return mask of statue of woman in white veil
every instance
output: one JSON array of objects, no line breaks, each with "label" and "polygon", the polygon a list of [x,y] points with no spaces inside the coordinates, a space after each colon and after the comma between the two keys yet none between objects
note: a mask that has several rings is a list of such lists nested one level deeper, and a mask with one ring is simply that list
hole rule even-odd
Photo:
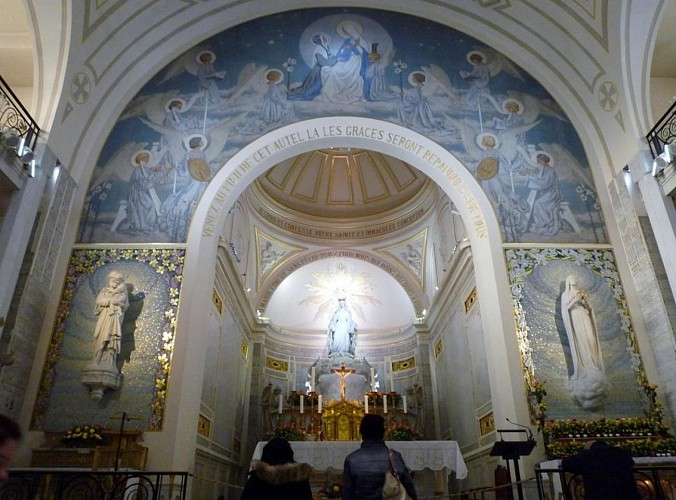
[{"label": "statue of woman in white veil", "polygon": [[353,320],[351,313],[346,306],[346,300],[343,296],[338,299],[338,306],[331,318],[328,328],[328,338],[329,356],[334,355],[344,355],[346,354],[354,356],[355,350],[357,326]]},{"label": "statue of woman in white veil", "polygon": [[569,378],[569,388],[575,400],[585,409],[596,409],[602,404],[607,392],[607,381],[594,312],[586,293],[578,286],[576,278],[571,275],[566,278],[565,287],[561,297],[561,312],[570,349],[573,371]]}]

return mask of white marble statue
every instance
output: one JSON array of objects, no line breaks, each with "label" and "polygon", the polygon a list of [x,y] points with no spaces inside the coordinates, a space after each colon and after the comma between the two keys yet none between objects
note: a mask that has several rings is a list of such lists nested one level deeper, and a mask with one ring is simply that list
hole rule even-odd
[{"label": "white marble statue", "polygon": [[328,350],[329,356],[344,354],[354,355],[355,351],[357,326],[353,320],[351,312],[347,309],[345,297],[338,298],[338,306],[331,318],[328,328]]}]

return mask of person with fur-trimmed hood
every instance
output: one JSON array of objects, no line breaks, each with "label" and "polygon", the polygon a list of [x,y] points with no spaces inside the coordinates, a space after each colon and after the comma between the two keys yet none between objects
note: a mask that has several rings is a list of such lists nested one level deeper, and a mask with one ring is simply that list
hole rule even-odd
[{"label": "person with fur-trimmed hood", "polygon": [[307,463],[295,463],[293,450],[289,442],[283,438],[273,438],[264,446],[260,460],[253,461],[247,482],[242,493],[241,500],[258,500],[279,499],[312,500],[312,493],[309,481],[311,467]]}]

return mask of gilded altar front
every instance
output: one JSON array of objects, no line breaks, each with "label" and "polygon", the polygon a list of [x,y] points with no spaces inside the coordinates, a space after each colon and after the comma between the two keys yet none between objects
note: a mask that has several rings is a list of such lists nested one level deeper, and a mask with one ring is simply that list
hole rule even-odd
[{"label": "gilded altar front", "polygon": [[322,413],[323,435],[325,440],[330,441],[358,441],[361,439],[359,431],[359,427],[364,413],[364,409],[363,405],[355,401],[340,400],[327,403]]}]

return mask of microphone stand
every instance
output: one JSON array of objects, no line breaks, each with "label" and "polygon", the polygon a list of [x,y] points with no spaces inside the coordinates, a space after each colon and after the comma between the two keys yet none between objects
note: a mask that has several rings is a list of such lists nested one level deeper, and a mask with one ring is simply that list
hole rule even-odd
[{"label": "microphone stand", "polygon": [[122,438],[124,429],[125,422],[133,420],[141,420],[140,418],[128,416],[127,412],[122,412],[122,417],[109,417],[116,420],[119,419],[121,420],[117,445],[115,461],[114,471],[118,471],[120,464]]},{"label": "microphone stand", "polygon": [[[492,456],[501,456],[506,462],[510,483],[511,485],[511,479],[510,460],[513,461],[513,465],[518,496],[519,500],[524,500],[522,485],[518,461],[520,457],[529,455],[532,451],[536,444],[531,429],[526,426],[512,422],[507,417],[507,421],[527,430],[511,429],[496,429],[500,436],[500,441],[495,442],[490,454]],[[502,436],[503,433],[526,433],[527,431],[528,436],[526,441],[505,441]],[[513,491],[511,486],[509,490],[509,498],[513,500]]]}]

